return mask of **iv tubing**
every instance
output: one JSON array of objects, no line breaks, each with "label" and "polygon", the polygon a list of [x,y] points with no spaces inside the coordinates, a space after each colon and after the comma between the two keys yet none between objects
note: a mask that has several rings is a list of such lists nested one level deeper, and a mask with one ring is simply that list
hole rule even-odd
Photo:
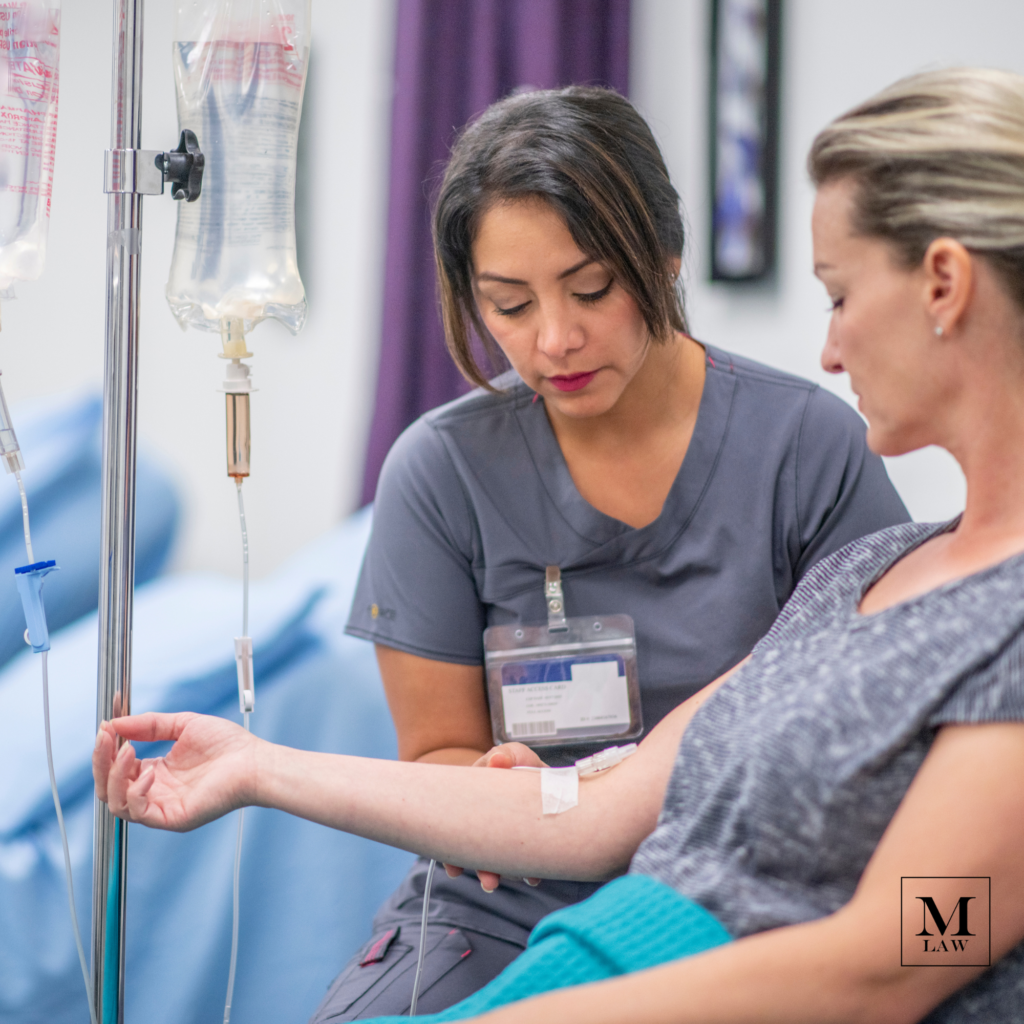
[{"label": "iv tubing", "polygon": [[242,539],[243,561],[243,604],[242,637],[248,636],[249,571],[249,561],[247,531],[242,491],[242,478],[235,477]]},{"label": "iv tubing", "polygon": [[[48,685],[48,651],[41,651],[41,660],[45,743],[48,772],[63,850],[69,907],[76,946],[87,994],[91,1024],[96,1024],[91,981],[80,933],[74,898],[73,879],[68,841],[55,776],[52,753]],[[25,543],[29,564],[34,563],[27,498],[20,472],[15,472],[21,497]]]},{"label": "iv tubing", "polygon": [[28,560],[28,565],[35,562],[32,546],[27,498],[25,488],[22,480],[20,470],[14,473],[18,486],[21,500],[23,519],[23,529]]},{"label": "iv tubing", "polygon": [[96,1024],[95,1010],[93,1005],[92,988],[78,923],[74,899],[73,880],[68,841],[57,788],[53,763],[51,739],[48,686],[48,652],[42,651],[41,656],[44,720],[47,763],[51,787],[63,849],[69,904],[78,956],[87,992],[91,1023]]},{"label": "iv tubing", "polygon": [[[232,937],[228,983],[223,1020],[223,1024],[229,1024],[230,1018],[237,963],[239,928],[240,894],[240,865],[244,823],[244,807],[239,812],[233,875]],[[235,478],[242,540],[243,562],[243,597],[242,636],[248,636],[249,570],[248,542],[242,490],[242,478]],[[244,728],[249,731],[250,714],[246,711],[243,715]]]},{"label": "iv tubing", "polygon": [[436,861],[432,859],[429,864],[424,887],[423,906],[421,921],[421,928],[417,964],[413,984],[412,996],[409,1017],[416,1016],[416,1010],[422,971],[426,948],[426,932],[429,910],[429,902],[432,879],[436,865]]},{"label": "iv tubing", "polygon": [[[233,894],[232,939],[227,993],[224,1012],[223,1024],[229,1024],[232,1004],[237,962],[239,929],[240,889],[240,864],[244,822],[244,807],[238,811],[238,824],[233,875]],[[243,717],[245,730],[249,731],[249,713],[245,712]]]}]

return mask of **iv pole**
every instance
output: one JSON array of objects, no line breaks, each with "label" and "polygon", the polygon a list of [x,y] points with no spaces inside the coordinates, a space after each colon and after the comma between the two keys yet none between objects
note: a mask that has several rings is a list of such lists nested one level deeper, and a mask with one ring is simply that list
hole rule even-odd
[{"label": "iv pole", "polygon": [[[108,193],[107,236],[107,289],[103,413],[102,489],[97,722],[131,712],[131,658],[135,539],[136,431],[142,193],[137,187],[135,157],[141,146],[141,103],[144,0],[114,0],[111,150],[107,160],[105,189]],[[106,805],[96,800],[94,814],[92,969],[93,1000],[98,1024],[123,1024],[127,824],[113,816]]]},{"label": "iv pole", "polygon": [[[142,196],[161,194],[169,181],[174,199],[192,202],[199,198],[205,161],[194,132],[183,129],[177,149],[168,152],[141,150],[141,112],[144,0],[114,0],[111,148],[104,153],[104,192],[108,194],[106,267],[107,281],[104,374],[97,723],[130,713],[133,593],[135,569],[136,438]],[[92,996],[97,1024],[123,1024],[127,824],[111,814],[106,804],[94,801]]]}]

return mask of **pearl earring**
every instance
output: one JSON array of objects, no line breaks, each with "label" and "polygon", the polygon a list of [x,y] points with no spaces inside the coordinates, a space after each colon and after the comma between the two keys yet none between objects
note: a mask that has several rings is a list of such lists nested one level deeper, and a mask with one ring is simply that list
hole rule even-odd
[{"label": "pearl earring", "polygon": [[934,329],[935,335],[941,337],[944,332],[942,325],[936,325]]}]

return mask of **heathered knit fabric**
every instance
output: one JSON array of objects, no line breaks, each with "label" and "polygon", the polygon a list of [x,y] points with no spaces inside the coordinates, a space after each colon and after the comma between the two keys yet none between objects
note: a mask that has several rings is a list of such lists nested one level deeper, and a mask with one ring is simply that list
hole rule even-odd
[{"label": "heathered knit fabric", "polygon": [[[863,538],[824,560],[809,572],[747,664],[702,707],[683,737],[657,828],[640,847],[630,870],[657,878],[708,909],[735,937],[818,918],[837,910],[850,899],[863,870],[943,723],[1024,721],[1024,554],[867,617],[856,610],[863,593],[896,559],[951,525],[907,524]],[[926,1018],[930,1022],[1018,1023],[1024,1019],[1024,943]]]}]

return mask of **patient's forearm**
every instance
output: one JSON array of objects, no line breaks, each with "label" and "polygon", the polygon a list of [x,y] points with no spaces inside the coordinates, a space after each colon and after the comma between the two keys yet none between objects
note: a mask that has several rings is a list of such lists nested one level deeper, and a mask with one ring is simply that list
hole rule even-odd
[{"label": "patient's forearm", "polygon": [[636,754],[606,773],[580,780],[579,805],[562,815],[542,816],[539,773],[386,761],[305,752],[261,743],[251,801],[446,862],[513,876],[603,880],[623,872],[640,842],[655,826],[682,733],[702,703],[737,669],[738,665],[667,715],[645,738]]},{"label": "patient's forearm", "polygon": [[[101,724],[92,756],[97,795],[117,816],[158,828],[187,832],[246,803],[273,807],[331,826],[456,864],[528,877],[605,879],[619,873],[656,822],[681,733],[696,710],[723,677],[664,718],[645,739],[638,752],[610,772],[581,781],[579,806],[562,815],[548,817],[541,814],[541,776],[535,773],[365,759],[297,751],[267,743],[222,720],[191,713],[132,715]],[[165,757],[138,761],[131,742],[118,746],[118,738],[141,742],[173,741]]]},{"label": "patient's forearm", "polygon": [[300,751],[264,743],[259,748],[252,802],[443,861],[518,876],[600,880],[622,872],[642,838],[653,829],[665,786],[647,778],[646,798],[626,792],[645,772],[646,757],[633,766],[628,761],[605,776],[580,779],[580,805],[562,815],[541,815],[540,773],[386,761]]}]

